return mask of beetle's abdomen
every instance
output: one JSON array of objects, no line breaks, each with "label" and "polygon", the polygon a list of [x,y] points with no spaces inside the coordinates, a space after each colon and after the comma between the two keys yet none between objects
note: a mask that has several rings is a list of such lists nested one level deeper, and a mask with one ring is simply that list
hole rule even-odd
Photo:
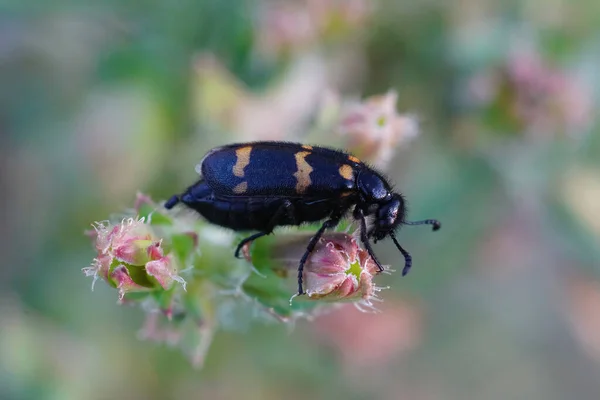
[{"label": "beetle's abdomen", "polygon": [[267,143],[261,142],[226,146],[212,150],[201,163],[200,170],[203,178],[218,195],[255,197],[253,196],[268,197],[275,196],[291,198],[298,197],[335,197],[344,193],[349,194],[355,190],[355,179],[359,166],[351,156],[336,151],[289,143],[273,142]]},{"label": "beetle's abdomen", "polygon": [[180,201],[200,214],[211,223],[235,230],[249,230],[268,231],[277,226],[298,225],[307,222],[319,221],[327,217],[336,209],[340,208],[340,202],[329,199],[316,199],[308,201],[300,198],[290,199],[275,197],[255,197],[249,198],[245,197],[225,196],[216,194],[208,183],[201,181],[190,187],[181,197]]}]

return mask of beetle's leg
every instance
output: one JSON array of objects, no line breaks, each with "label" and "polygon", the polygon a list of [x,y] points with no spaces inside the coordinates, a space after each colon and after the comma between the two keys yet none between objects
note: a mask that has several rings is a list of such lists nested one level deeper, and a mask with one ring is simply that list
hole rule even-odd
[{"label": "beetle's leg", "polygon": [[244,245],[257,239],[263,236],[265,236],[271,233],[277,224],[278,221],[285,212],[291,220],[295,220],[293,210],[293,205],[290,200],[285,200],[284,202],[278,209],[271,219],[268,229],[264,231],[256,233],[242,240],[238,245],[235,251],[235,258],[241,258],[239,254]]},{"label": "beetle's leg", "polygon": [[327,229],[335,227],[339,223],[340,217],[332,217],[323,223],[323,224],[313,237],[311,239],[308,245],[306,250],[301,259],[298,268],[298,295],[304,295],[303,286],[303,271],[304,265],[308,257],[312,252],[317,243],[325,231]]},{"label": "beetle's leg", "polygon": [[259,232],[252,235],[243,239],[238,245],[234,253],[236,258],[241,258],[239,254],[241,250],[246,244],[255,240],[260,237],[268,235],[271,232],[264,231],[263,232]]},{"label": "beetle's leg", "polygon": [[403,248],[401,246],[398,242],[393,232],[391,232],[390,235],[393,241],[398,249],[403,255],[405,259],[405,265],[402,272],[402,276],[404,276],[410,271],[412,264],[412,258],[410,254]]},{"label": "beetle's leg", "polygon": [[355,208],[354,213],[354,217],[360,221],[361,226],[361,230],[360,234],[361,236],[361,240],[365,247],[368,253],[373,260],[377,266],[380,272],[384,271],[383,267],[376,257],[373,251],[367,235],[367,228],[365,218],[363,212],[359,208]]}]

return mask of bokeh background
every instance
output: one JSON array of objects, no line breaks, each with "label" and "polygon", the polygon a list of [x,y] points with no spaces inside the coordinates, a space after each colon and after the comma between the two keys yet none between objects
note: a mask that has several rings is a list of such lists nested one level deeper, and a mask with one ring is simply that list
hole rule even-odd
[{"label": "bokeh background", "polygon": [[[32,8],[17,2],[0,12],[0,215],[0,399],[315,399],[341,397],[348,399],[599,399],[600,395],[600,141],[596,116],[600,59],[600,2],[592,1],[531,0],[498,2],[493,0],[341,1],[152,0],[144,2],[54,2]],[[415,259],[415,269],[403,280],[398,273],[380,280],[392,288],[382,293],[381,314],[365,314],[350,306],[294,327],[273,323],[235,324],[215,337],[202,370],[194,370],[178,350],[137,339],[144,315],[139,309],[115,305],[115,292],[101,283],[91,293],[90,282],[81,272],[95,254],[84,229],[132,205],[138,190],[163,200],[195,179],[193,167],[208,148],[235,140],[286,139],[304,141],[324,107],[340,99],[357,99],[397,91],[399,112],[413,112],[420,120],[420,135],[396,149],[386,171],[410,201],[410,219],[439,218],[445,227],[435,234],[420,228],[404,229],[398,236]],[[391,243],[380,243],[376,249],[386,263],[399,262]],[[334,132],[310,136],[311,142],[332,143]]]}]

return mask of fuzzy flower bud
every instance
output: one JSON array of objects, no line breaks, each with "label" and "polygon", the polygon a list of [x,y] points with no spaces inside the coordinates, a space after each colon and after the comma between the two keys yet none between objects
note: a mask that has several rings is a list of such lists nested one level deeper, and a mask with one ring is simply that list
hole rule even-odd
[{"label": "fuzzy flower bud", "polygon": [[377,266],[365,250],[360,249],[354,237],[341,233],[329,235],[324,239],[320,240],[309,258],[304,270],[304,275],[305,288],[307,296],[312,299],[344,300],[359,299],[369,300],[374,294],[374,286],[372,280],[378,271]]},{"label": "fuzzy flower bud", "polygon": [[123,220],[120,224],[112,224],[107,222],[95,224],[95,247],[98,253],[91,266],[83,269],[85,275],[94,277],[94,282],[99,277],[103,279],[110,285],[118,289],[120,301],[128,292],[149,291],[158,288],[166,290],[170,289],[175,281],[185,286],[185,281],[177,275],[177,270],[173,257],[169,254],[165,254],[161,240],[155,236],[150,225],[146,224],[144,219],[130,219]]},{"label": "fuzzy flower bud", "polygon": [[[341,301],[362,301],[370,305],[370,300],[377,299],[376,293],[381,289],[374,285],[373,279],[378,273],[378,268],[366,250],[361,248],[354,237],[345,233],[327,233],[321,238],[308,258],[305,264],[303,274],[303,283],[307,298],[314,300]],[[310,239],[310,235],[286,235],[276,239],[268,246],[272,263],[272,268],[284,271],[286,276],[295,280],[296,276],[295,272],[307,244]],[[244,253],[247,258],[253,261],[247,249]]]},{"label": "fuzzy flower bud", "polygon": [[109,278],[111,283],[115,284],[119,292],[119,299],[122,300],[125,294],[131,292],[145,291],[147,288],[139,284],[135,283],[133,279],[130,274],[129,270],[123,265],[118,265],[111,273]]},{"label": "fuzzy flower bud", "polygon": [[136,266],[143,266],[153,260],[162,257],[162,250],[160,247],[160,242],[155,242],[149,239],[141,239],[133,238],[115,248],[113,253],[117,260]]}]

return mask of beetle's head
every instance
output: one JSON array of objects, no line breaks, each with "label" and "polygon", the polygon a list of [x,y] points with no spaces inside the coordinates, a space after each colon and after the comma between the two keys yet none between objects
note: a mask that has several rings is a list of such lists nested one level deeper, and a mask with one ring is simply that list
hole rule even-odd
[{"label": "beetle's head", "polygon": [[404,200],[400,194],[392,193],[389,199],[380,203],[375,214],[371,234],[374,237],[375,241],[381,240],[388,236],[392,232],[396,230],[399,225],[403,223],[405,216],[406,209]]},{"label": "beetle's head", "polygon": [[379,174],[374,171],[369,170],[362,171],[357,178],[357,184],[360,194],[360,199],[358,205],[365,215],[370,215],[374,216],[374,221],[368,233],[368,237],[372,237],[375,242],[383,239],[390,235],[395,242],[394,232],[402,225],[421,225],[425,224],[432,225],[434,231],[440,229],[441,225],[438,220],[408,221],[405,220],[406,212],[406,204],[404,199],[401,194],[394,192],[386,180]]},{"label": "beetle's head", "polygon": [[406,209],[405,202],[401,194],[396,193],[392,193],[389,200],[381,203],[375,213],[375,217],[371,231],[368,235],[373,237],[376,242],[390,236],[394,239],[394,233],[400,225],[432,225],[432,230],[437,232],[441,227],[441,223],[435,219],[430,219],[419,221],[405,221]]}]

